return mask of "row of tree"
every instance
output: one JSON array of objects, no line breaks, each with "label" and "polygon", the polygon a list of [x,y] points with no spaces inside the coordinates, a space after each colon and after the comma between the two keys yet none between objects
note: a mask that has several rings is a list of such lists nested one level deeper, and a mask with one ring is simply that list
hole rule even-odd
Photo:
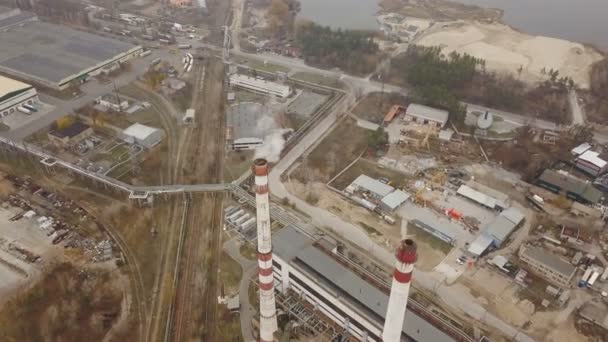
[{"label": "row of tree", "polygon": [[464,121],[465,108],[460,103],[457,90],[468,86],[473,80],[479,68],[485,68],[485,61],[466,54],[461,54],[453,52],[446,56],[441,53],[441,48],[437,47],[414,46],[409,47],[404,58],[399,65],[407,82],[412,88],[414,101],[431,106],[448,110],[456,121]]},{"label": "row of tree", "polygon": [[363,31],[337,29],[337,30],[315,24],[311,22],[303,22],[298,25],[296,32],[296,38],[298,43],[302,49],[302,54],[305,60],[310,64],[328,68],[337,67],[346,72],[359,75],[370,73],[374,70],[381,57],[378,45],[375,42],[372,33]]}]

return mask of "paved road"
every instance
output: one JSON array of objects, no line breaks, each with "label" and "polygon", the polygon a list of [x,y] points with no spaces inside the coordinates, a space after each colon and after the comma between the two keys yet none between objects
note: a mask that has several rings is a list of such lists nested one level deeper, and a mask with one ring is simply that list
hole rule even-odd
[{"label": "paved road", "polygon": [[255,340],[252,323],[256,311],[251,304],[249,298],[249,288],[251,280],[257,271],[256,262],[243,257],[240,253],[240,247],[242,242],[238,241],[236,237],[224,243],[223,249],[236,261],[240,264],[242,271],[242,275],[239,287],[240,309],[240,318],[242,335],[245,342],[254,342]]},{"label": "paved road", "polygon": [[463,102],[467,107],[467,111],[478,111],[484,113],[488,111],[500,116],[507,122],[520,126],[529,125],[540,129],[549,130],[558,130],[560,127],[555,123],[540,119],[536,119],[531,115],[528,116],[499,110],[479,105],[472,104]]}]

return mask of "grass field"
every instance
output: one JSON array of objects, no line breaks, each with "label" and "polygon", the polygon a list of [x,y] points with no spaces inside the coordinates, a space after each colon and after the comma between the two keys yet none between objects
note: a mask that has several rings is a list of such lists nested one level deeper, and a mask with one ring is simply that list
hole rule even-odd
[{"label": "grass field", "polygon": [[321,142],[302,162],[302,163],[291,175],[305,184],[309,181],[327,182],[347,166],[367,148],[367,130],[357,126],[355,119],[347,118],[341,122]]},{"label": "grass field", "polygon": [[266,63],[263,61],[256,59],[247,58],[241,57],[235,57],[235,62],[239,64],[243,64],[255,69],[263,71],[272,73],[281,72],[289,72],[289,68],[283,66],[270,63]]}]

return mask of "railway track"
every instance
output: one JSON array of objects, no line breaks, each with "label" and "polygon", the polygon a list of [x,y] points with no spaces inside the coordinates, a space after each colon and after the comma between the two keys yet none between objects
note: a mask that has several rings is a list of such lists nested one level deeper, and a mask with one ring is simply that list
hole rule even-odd
[{"label": "railway track", "polygon": [[[217,318],[217,272],[219,264],[220,243],[222,222],[222,210],[223,194],[213,193],[202,195],[192,195],[190,206],[180,239],[181,248],[178,248],[176,290],[165,332],[165,341],[181,341],[195,339],[214,342]],[[188,155],[192,164],[192,173],[197,182],[220,182],[222,177],[224,154],[224,140],[223,89],[224,67],[220,60],[210,60],[207,65],[205,80],[201,81],[203,87],[202,98],[196,98],[196,121],[200,124],[193,131]]]}]

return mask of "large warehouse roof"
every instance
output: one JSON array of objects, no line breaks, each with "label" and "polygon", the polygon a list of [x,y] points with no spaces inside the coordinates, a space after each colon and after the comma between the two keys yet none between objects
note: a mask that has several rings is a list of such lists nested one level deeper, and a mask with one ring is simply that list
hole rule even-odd
[{"label": "large warehouse roof", "polygon": [[569,174],[547,169],[541,175],[538,180],[543,183],[547,184],[554,188],[574,194],[591,203],[596,203],[602,198],[602,192],[596,188],[589,182],[577,178]]},{"label": "large warehouse roof", "polygon": [[496,205],[497,200],[494,198],[476,190],[472,188],[467,185],[461,185],[457,191],[458,194],[462,196],[470,199],[489,208],[494,209]]},{"label": "large warehouse roof", "polygon": [[0,70],[25,77],[30,77],[39,81],[54,84],[61,84],[84,72],[96,69],[124,54],[136,51],[139,47],[132,44],[72,29],[59,25],[37,21],[23,21],[18,25],[14,25],[0,32]]},{"label": "large warehouse roof", "polygon": [[524,219],[524,215],[518,210],[514,208],[509,208],[504,211],[497,217],[495,221],[490,224],[486,230],[486,234],[494,238],[494,243],[498,248],[506,239]]},{"label": "large warehouse roof", "polygon": [[9,78],[0,75],[0,99],[10,94],[22,91],[31,88],[32,86],[28,84]]},{"label": "large warehouse roof", "polygon": [[[366,310],[373,312],[375,316],[383,320],[386,314],[388,302],[388,296],[377,288],[317,248],[311,245],[312,241],[292,228],[288,227],[273,235],[273,246],[277,246],[274,252],[287,261],[296,260],[314,273],[319,284],[333,292],[347,294],[347,296],[340,296],[343,301],[347,301]],[[404,318],[403,332],[418,341],[431,341],[436,342],[453,341],[453,339],[408,309]],[[281,255],[282,251],[292,250],[285,255]],[[302,248],[294,252],[294,246]]]}]

